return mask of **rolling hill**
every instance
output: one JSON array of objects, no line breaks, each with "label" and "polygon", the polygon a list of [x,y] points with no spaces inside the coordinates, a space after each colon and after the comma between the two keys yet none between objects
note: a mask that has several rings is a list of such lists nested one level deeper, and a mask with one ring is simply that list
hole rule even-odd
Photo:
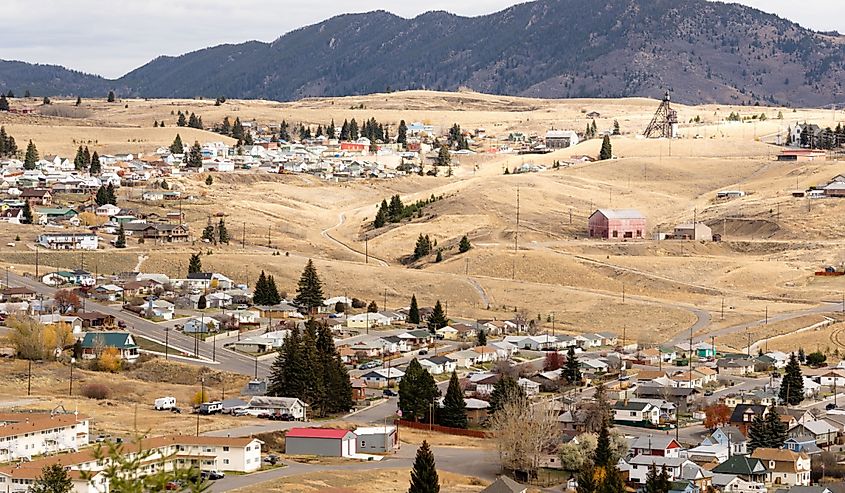
[{"label": "rolling hill", "polygon": [[0,64],[0,86],[20,92],[32,87],[33,93],[99,95],[109,86],[122,95],[149,97],[226,97],[289,100],[315,96],[334,96],[422,88],[452,91],[465,86],[481,92],[550,98],[587,97],[660,96],[668,88],[677,100],[688,103],[779,104],[818,106],[842,101],[845,70],[845,38],[835,33],[818,33],[781,18],[745,6],[698,0],[537,0],[483,16],[468,18],[441,12],[429,12],[408,20],[384,11],[342,15],[286,34],[271,43],[250,42],[212,47],[175,57],[160,57],[114,81],[48,66],[29,66],[29,71],[9,62]]}]

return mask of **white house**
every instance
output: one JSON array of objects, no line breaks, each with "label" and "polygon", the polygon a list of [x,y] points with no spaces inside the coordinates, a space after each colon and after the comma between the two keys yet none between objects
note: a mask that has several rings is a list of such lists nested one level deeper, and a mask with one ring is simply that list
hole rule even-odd
[{"label": "white house", "polygon": [[297,398],[262,396],[253,396],[248,403],[248,413],[253,414],[269,413],[272,414],[287,414],[291,416],[296,420],[304,422],[307,418],[307,404]]},{"label": "white house", "polygon": [[95,214],[98,216],[111,217],[116,215],[120,213],[121,208],[113,204],[106,204],[99,206],[95,209]]},{"label": "white house", "polygon": [[419,360],[420,365],[434,375],[446,373],[450,373],[456,370],[457,366],[457,361],[447,356],[431,356],[431,357]]},{"label": "white house", "polygon": [[40,234],[37,238],[37,243],[40,245],[50,249],[61,250],[95,250],[98,248],[99,236],[89,233],[71,233],[50,233]]},{"label": "white house", "polygon": [[654,466],[659,472],[665,465],[670,481],[673,481],[681,477],[682,472],[685,467],[695,466],[695,463],[687,459],[680,457],[664,457],[653,455],[638,455],[626,461],[630,465],[629,474],[629,481],[634,483],[645,484],[648,473]]},{"label": "white house", "polygon": [[389,368],[375,369],[361,376],[368,387],[382,388],[383,387],[389,387],[400,382],[402,377],[404,376],[404,372],[396,368],[387,367]]},{"label": "white house", "polygon": [[621,424],[631,423],[657,425],[659,424],[660,412],[659,408],[648,402],[619,401],[613,406],[614,422]]},{"label": "white house", "polygon": [[158,299],[149,301],[145,308],[147,318],[166,320],[172,320],[175,312],[175,306],[171,303],[165,300]]},{"label": "white house", "polygon": [[370,328],[378,326],[387,326],[391,325],[393,321],[390,317],[377,313],[364,313],[347,317],[346,324],[348,328]]}]

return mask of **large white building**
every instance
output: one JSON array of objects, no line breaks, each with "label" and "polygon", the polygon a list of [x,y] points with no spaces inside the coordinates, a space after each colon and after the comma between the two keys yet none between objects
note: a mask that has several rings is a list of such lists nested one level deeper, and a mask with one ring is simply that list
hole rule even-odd
[{"label": "large white building", "polygon": [[42,234],[37,237],[37,243],[49,249],[64,250],[95,250],[98,248],[99,236],[89,233],[70,233],[48,233]]},{"label": "large white building", "polygon": [[[201,470],[247,473],[257,471],[261,466],[261,441],[252,437],[241,438],[173,435],[146,439],[139,442],[127,444],[124,449],[126,457],[130,460],[143,453],[141,474],[152,474],[156,472],[195,467]],[[10,493],[25,493],[42,473],[42,468],[54,464],[61,464],[67,469],[73,483],[74,493],[104,493],[109,491],[108,480],[104,473],[110,465],[110,460],[97,460],[93,447],[76,452],[42,457],[29,462],[0,467],[0,489]],[[93,476],[90,480],[83,477],[83,471]]]},{"label": "large white building", "polygon": [[28,460],[35,456],[58,453],[76,449],[88,445],[88,417],[75,414],[25,413],[1,413],[0,418],[0,462],[8,462],[20,460]]}]

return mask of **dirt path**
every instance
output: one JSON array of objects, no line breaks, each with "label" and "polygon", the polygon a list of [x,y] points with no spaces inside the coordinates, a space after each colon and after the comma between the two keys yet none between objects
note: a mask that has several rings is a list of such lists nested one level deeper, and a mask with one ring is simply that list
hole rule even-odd
[{"label": "dirt path", "polygon": [[138,257],[138,261],[134,268],[134,272],[141,272],[142,265],[149,257],[146,255],[140,254]]},{"label": "dirt path", "polygon": [[487,307],[491,305],[491,300],[488,294],[482,286],[474,279],[470,277],[471,278],[467,278],[467,282],[473,287],[479,296],[483,307]]},{"label": "dirt path", "polygon": [[345,213],[339,213],[338,218],[338,223],[330,228],[327,228],[321,231],[321,235],[325,238],[338,245],[348,251],[365,258],[369,257],[371,259],[375,260],[380,266],[388,267],[389,263],[383,260],[355,249],[331,235],[330,231],[339,227],[345,223],[346,217]]}]

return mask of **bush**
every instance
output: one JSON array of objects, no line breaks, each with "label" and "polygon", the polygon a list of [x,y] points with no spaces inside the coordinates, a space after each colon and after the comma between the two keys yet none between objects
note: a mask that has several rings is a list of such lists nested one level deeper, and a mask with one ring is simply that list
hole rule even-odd
[{"label": "bush", "polygon": [[81,391],[82,395],[86,397],[91,399],[102,400],[110,398],[111,394],[111,390],[106,384],[97,382],[93,382],[83,386]]},{"label": "bush", "polygon": [[122,368],[122,361],[119,350],[113,347],[106,347],[99,356],[96,361],[96,370],[105,372],[118,373]]},{"label": "bush", "polygon": [[367,303],[366,302],[356,298],[352,298],[352,307],[356,309],[359,309],[367,307]]}]

